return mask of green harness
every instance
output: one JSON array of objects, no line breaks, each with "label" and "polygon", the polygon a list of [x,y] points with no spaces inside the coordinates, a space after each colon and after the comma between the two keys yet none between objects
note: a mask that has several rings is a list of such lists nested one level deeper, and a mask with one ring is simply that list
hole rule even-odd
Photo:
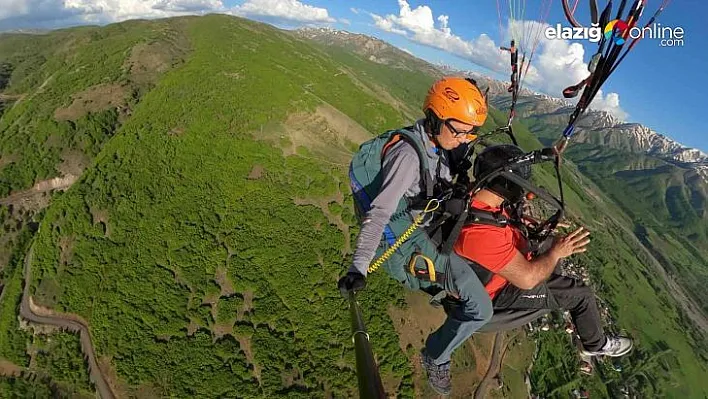
[{"label": "green harness", "polygon": [[362,144],[359,150],[354,156],[350,165],[350,181],[358,218],[361,220],[371,208],[371,202],[379,194],[383,180],[382,170],[383,159],[388,149],[401,140],[407,142],[415,149],[419,159],[420,180],[422,187],[421,194],[414,198],[404,197],[400,199],[396,210],[385,227],[375,258],[379,258],[404,235],[405,241],[381,264],[390,276],[412,289],[417,289],[429,286],[434,282],[441,284],[445,276],[447,261],[439,253],[436,246],[422,229],[409,230],[414,222],[412,211],[421,210],[434,199],[434,184],[430,171],[425,145],[420,136],[410,128],[388,131]]}]

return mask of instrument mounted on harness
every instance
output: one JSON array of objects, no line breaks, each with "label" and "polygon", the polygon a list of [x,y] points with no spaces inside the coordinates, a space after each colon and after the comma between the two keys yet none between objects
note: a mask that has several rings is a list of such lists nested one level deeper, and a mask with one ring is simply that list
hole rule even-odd
[{"label": "instrument mounted on harness", "polygon": [[[443,209],[449,213],[438,216],[433,224],[426,229],[430,236],[439,243],[440,251],[444,253],[449,253],[458,237],[463,225],[474,223],[487,224],[502,227],[509,225],[519,228],[529,239],[538,242],[545,241],[562,219],[564,214],[563,192],[560,177],[558,157],[553,148],[544,148],[519,155],[512,158],[485,174],[466,190],[462,191],[451,188]],[[501,205],[509,216],[505,216],[501,211],[493,212],[476,209],[469,206],[471,197],[482,189],[486,187],[496,179],[502,179],[514,184],[524,191],[533,195],[549,204],[556,211],[548,219],[535,225],[531,225],[523,222],[523,212],[520,201],[513,203],[506,201]],[[535,186],[528,180],[514,173],[513,169],[526,168],[545,162],[554,162],[559,188],[559,199],[543,188]],[[450,203],[454,203],[460,207],[451,210]]]}]

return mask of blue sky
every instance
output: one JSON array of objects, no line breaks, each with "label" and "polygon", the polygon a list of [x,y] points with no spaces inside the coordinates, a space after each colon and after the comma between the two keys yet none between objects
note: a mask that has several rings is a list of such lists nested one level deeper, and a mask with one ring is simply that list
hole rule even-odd
[{"label": "blue sky", "polygon": [[[292,28],[305,25],[326,26],[375,36],[431,62],[443,62],[460,68],[478,71],[497,78],[508,79],[508,58],[496,49],[500,42],[500,31],[496,0],[363,0],[355,1],[333,0],[11,0],[4,0],[0,15],[0,30],[34,27],[51,28],[90,23],[106,23],[133,18],[149,18],[212,12],[225,12],[274,23],[281,27]],[[641,123],[686,145],[708,152],[708,136],[702,122],[703,107],[702,76],[707,63],[704,52],[708,45],[708,24],[703,22],[708,12],[708,2],[701,0],[677,0],[671,2],[658,21],[662,26],[681,27],[686,31],[682,47],[659,47],[659,41],[644,39],[603,86],[603,96],[593,105],[612,112],[628,121]],[[597,46],[587,41],[549,41],[543,40],[526,83],[541,91],[559,97],[561,88],[578,81],[587,75],[586,65]],[[553,26],[557,23],[567,26],[559,0],[552,0],[552,7],[547,22]],[[526,2],[526,20],[537,20],[542,0],[515,0],[520,4]],[[641,22],[646,22],[663,0],[650,0]],[[509,0],[499,0],[506,33],[506,21],[509,14]],[[581,6],[588,2],[580,0]]]}]

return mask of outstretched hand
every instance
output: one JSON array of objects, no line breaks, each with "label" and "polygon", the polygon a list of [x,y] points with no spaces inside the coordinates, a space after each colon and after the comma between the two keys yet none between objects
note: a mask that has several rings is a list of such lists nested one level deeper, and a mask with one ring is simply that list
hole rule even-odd
[{"label": "outstretched hand", "polygon": [[366,278],[361,274],[357,272],[349,272],[339,280],[338,285],[341,294],[345,299],[349,298],[349,292],[352,291],[356,292],[361,290],[366,287]]},{"label": "outstretched hand", "polygon": [[557,256],[560,258],[565,258],[577,253],[581,253],[587,251],[587,246],[590,242],[589,236],[590,232],[585,230],[583,227],[579,227],[579,228],[566,236],[557,238],[550,250]]}]

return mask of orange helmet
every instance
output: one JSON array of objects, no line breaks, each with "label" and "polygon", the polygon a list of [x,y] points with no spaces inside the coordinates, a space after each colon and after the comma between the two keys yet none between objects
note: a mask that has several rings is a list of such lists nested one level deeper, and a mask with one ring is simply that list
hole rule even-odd
[{"label": "orange helmet", "polygon": [[433,84],[429,90],[425,99],[423,107],[426,116],[431,117],[430,112],[440,121],[445,121],[449,119],[476,126],[482,126],[486,120],[488,111],[486,93],[483,94],[473,79],[458,77],[444,77]]}]

